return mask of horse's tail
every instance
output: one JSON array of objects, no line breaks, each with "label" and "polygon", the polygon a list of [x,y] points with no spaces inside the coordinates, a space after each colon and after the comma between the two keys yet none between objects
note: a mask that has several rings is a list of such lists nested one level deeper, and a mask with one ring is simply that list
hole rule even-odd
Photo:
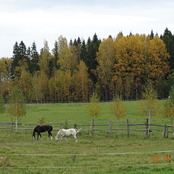
[{"label": "horse's tail", "polygon": [[80,129],[77,129],[76,133],[79,133],[81,131],[81,127]]}]

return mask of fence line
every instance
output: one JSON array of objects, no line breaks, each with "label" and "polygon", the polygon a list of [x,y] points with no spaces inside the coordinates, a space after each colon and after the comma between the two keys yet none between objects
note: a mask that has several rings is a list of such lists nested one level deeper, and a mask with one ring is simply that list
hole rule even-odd
[{"label": "fence line", "polygon": [[[96,124],[94,120],[95,119],[92,119],[90,124],[78,124],[70,125],[66,123],[65,124],[61,123],[55,123],[49,124],[53,126],[57,126],[60,128],[54,128],[55,131],[65,127],[70,127],[78,128],[83,127],[82,130],[82,132],[88,131],[91,135],[94,135],[95,132],[108,132],[111,137],[115,131],[116,133],[121,132],[127,132],[127,137],[130,137],[132,131],[133,132],[143,132],[145,133],[144,137],[149,137],[151,132],[160,132],[164,138],[168,138],[169,133],[173,133],[174,135],[174,126],[166,125],[167,124],[162,125],[156,124],[149,124],[149,120],[147,118],[144,124],[136,123],[138,124],[133,124],[127,119],[125,124],[114,124],[113,121],[109,121],[109,123],[107,124]],[[33,127],[39,124],[23,123],[18,123],[18,127],[19,126],[17,130],[33,130]],[[17,124],[16,123],[12,123],[0,122],[0,125],[8,125],[8,127],[0,127],[0,129],[8,129],[12,130],[16,129],[13,127]],[[137,127],[142,127],[138,129],[137,130]],[[157,128],[161,128],[162,129],[157,129]],[[132,127],[136,127],[136,128],[132,128]]]}]

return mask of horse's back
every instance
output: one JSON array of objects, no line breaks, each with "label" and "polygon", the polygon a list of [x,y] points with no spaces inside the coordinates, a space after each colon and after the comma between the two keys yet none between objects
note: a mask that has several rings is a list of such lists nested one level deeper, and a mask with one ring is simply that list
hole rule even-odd
[{"label": "horse's back", "polygon": [[58,131],[58,135],[63,136],[67,136],[74,135],[75,132],[76,134],[76,130],[73,128],[69,129],[61,129]]},{"label": "horse's back", "polygon": [[49,125],[39,125],[35,127],[35,131],[37,132],[41,132],[50,131],[50,133],[53,129],[53,127]]}]

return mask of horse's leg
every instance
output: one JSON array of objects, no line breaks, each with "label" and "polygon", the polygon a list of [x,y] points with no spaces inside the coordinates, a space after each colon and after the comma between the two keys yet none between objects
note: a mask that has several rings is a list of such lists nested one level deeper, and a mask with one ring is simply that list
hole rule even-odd
[{"label": "horse's leg", "polygon": [[64,137],[66,141],[67,143],[68,141],[66,137]]},{"label": "horse's leg", "polygon": [[75,142],[78,142],[76,135],[74,135]]},{"label": "horse's leg", "polygon": [[52,134],[49,130],[48,133],[48,137],[51,138],[52,141]]},{"label": "horse's leg", "polygon": [[39,132],[37,132],[37,141],[39,138]]},{"label": "horse's leg", "polygon": [[42,141],[42,137],[40,132],[39,131],[39,135]]},{"label": "horse's leg", "polygon": [[56,136],[55,135],[55,140],[58,141],[58,136],[59,138],[58,132]]}]

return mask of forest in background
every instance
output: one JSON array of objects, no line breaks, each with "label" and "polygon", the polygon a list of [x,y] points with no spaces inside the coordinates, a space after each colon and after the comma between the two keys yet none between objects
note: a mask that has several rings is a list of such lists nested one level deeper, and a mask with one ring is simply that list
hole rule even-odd
[{"label": "forest in background", "polygon": [[61,36],[55,41],[54,48],[50,51],[46,40],[42,49],[38,53],[35,42],[32,43],[31,47],[27,47],[23,41],[14,43],[13,54],[11,58],[0,58],[0,95],[6,100],[8,99],[8,95],[14,86],[18,86],[23,93],[27,102],[37,102],[41,103],[50,102],[88,102],[93,92],[97,93],[101,101],[111,101],[116,95],[120,95],[125,100],[136,100],[142,98],[142,94],[149,81],[151,81],[155,90],[157,91],[158,97],[160,99],[168,97],[170,89],[174,83],[174,36],[171,31],[166,28],[162,36],[158,36],[158,34],[154,35],[153,30],[149,35],[139,34],[124,36],[121,31],[114,39],[111,35],[107,39],[100,40],[96,34],[91,38],[86,41],[79,38],[68,42],[66,38]]}]

